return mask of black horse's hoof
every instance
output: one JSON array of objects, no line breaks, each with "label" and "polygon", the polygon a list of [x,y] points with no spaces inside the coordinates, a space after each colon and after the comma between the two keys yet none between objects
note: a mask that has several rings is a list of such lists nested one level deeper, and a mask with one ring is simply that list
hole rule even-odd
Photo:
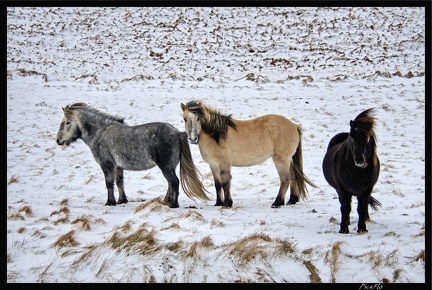
[{"label": "black horse's hoof", "polygon": [[368,230],[366,229],[360,229],[356,232],[359,234],[363,234],[368,233]]},{"label": "black horse's hoof", "polygon": [[105,205],[108,206],[115,206],[116,205],[116,201],[114,200],[112,201],[108,200]]},{"label": "black horse's hoof", "polygon": [[339,233],[344,234],[348,234],[349,232],[349,230],[344,228],[341,228],[339,231]]},{"label": "black horse's hoof", "polygon": [[179,204],[169,204],[169,207],[172,208],[179,208]]},{"label": "black horse's hoof", "polygon": [[231,208],[233,203],[232,199],[231,201],[224,202],[223,207],[227,208]]},{"label": "black horse's hoof", "polygon": [[280,205],[279,205],[275,203],[274,202],[271,206],[271,208],[279,208],[282,206]]},{"label": "black horse's hoof", "polygon": [[216,202],[214,206],[221,206],[224,204],[221,202]]}]

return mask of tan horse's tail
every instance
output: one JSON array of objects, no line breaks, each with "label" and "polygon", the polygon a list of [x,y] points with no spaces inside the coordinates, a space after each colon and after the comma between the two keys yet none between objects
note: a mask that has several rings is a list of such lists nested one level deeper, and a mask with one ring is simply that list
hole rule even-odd
[{"label": "tan horse's tail", "polygon": [[292,165],[294,165],[290,167],[291,174],[294,178],[294,182],[298,185],[297,186],[299,197],[301,197],[304,201],[307,197],[308,192],[306,186],[306,182],[313,187],[318,188],[315,184],[306,177],[303,171],[303,167],[302,146],[302,131],[300,127],[297,128],[299,135],[299,141],[297,149],[292,159]]},{"label": "tan horse's tail", "polygon": [[200,180],[201,176],[200,172],[198,170],[194,165],[188,141],[186,132],[180,132],[179,136],[181,145],[180,171],[180,182],[183,190],[188,197],[195,201],[195,197],[201,200],[211,200],[206,194],[207,192]]}]

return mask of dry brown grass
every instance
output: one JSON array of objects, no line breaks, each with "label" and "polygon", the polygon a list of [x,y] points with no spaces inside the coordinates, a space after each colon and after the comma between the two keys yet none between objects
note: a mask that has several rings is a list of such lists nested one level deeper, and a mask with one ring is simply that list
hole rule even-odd
[{"label": "dry brown grass", "polygon": [[322,282],[320,277],[316,268],[312,263],[311,261],[303,261],[304,266],[307,268],[310,273],[309,277],[311,283],[320,283]]},{"label": "dry brown grass", "polygon": [[18,177],[14,176],[12,176],[7,183],[7,185],[9,185],[15,183],[19,183],[19,181]]},{"label": "dry brown grass", "polygon": [[268,256],[268,245],[272,240],[268,235],[260,233],[255,233],[251,235],[229,244],[226,246],[228,249],[228,254],[234,258],[240,266],[244,266],[254,259],[260,257],[264,260],[266,260]]},{"label": "dry brown grass", "polygon": [[383,256],[382,253],[374,251],[370,251],[368,254],[368,258],[369,262],[373,265],[372,269],[374,269],[382,264],[383,260]]},{"label": "dry brown grass", "polygon": [[210,236],[206,236],[208,237],[205,237],[199,241],[195,242],[192,243],[189,249],[186,253],[185,256],[188,257],[193,257],[197,255],[197,250],[201,249],[210,248],[214,246],[213,242]]},{"label": "dry brown grass", "polygon": [[82,230],[86,230],[86,231],[90,230],[90,218],[87,216],[82,216],[78,218],[77,218],[70,223],[72,224],[76,224],[80,223],[80,227]]},{"label": "dry brown grass", "polygon": [[175,241],[177,242],[172,242],[165,245],[165,248],[172,252],[177,252],[177,253],[181,251],[182,249],[186,247],[186,244],[182,241]]},{"label": "dry brown grass", "polygon": [[218,227],[225,227],[225,224],[222,222],[215,219],[212,219],[210,224],[211,226],[211,228]]},{"label": "dry brown grass", "polygon": [[173,223],[168,226],[161,229],[164,230],[170,230],[168,229],[179,230],[181,228],[179,224],[177,223]]},{"label": "dry brown grass", "polygon": [[167,203],[164,202],[163,197],[157,197],[159,198],[155,198],[147,202],[141,204],[137,207],[135,209],[135,213],[136,213],[143,210],[147,208],[150,208],[150,211],[159,211],[166,207]]},{"label": "dry brown grass", "polygon": [[114,234],[104,243],[114,249],[119,250],[134,251],[138,251],[139,253],[144,255],[153,253],[159,250],[157,246],[157,241],[155,237],[155,232],[153,229],[149,230],[147,229],[145,224],[140,227],[134,232],[129,235],[122,236],[117,230]]},{"label": "dry brown grass", "polygon": [[50,215],[51,216],[56,215],[62,213],[66,215],[68,215],[70,212],[68,208],[66,207],[62,207],[61,209],[57,211],[53,211]]},{"label": "dry brown grass", "polygon": [[421,250],[419,254],[413,257],[413,261],[422,261],[424,265],[425,261],[425,251],[423,250]]},{"label": "dry brown grass", "polygon": [[182,218],[190,218],[194,220],[202,222],[206,222],[206,219],[199,213],[195,211],[189,211],[183,215]]},{"label": "dry brown grass", "polygon": [[405,271],[401,269],[396,269],[393,273],[393,282],[397,282],[397,281],[399,278],[401,273]]},{"label": "dry brown grass", "polygon": [[337,283],[335,275],[339,268],[338,262],[341,251],[341,245],[344,243],[340,241],[335,241],[337,242],[334,242],[331,248],[331,250],[326,253],[326,260],[329,264],[330,265],[331,277],[331,282],[333,283]]},{"label": "dry brown grass", "polygon": [[65,234],[64,234],[57,239],[52,245],[52,247],[60,248],[67,247],[73,247],[78,245],[80,244],[76,241],[74,236],[75,232],[76,231],[72,230]]},{"label": "dry brown grass", "polygon": [[20,212],[24,212],[26,216],[30,216],[32,215],[32,211],[30,207],[28,206],[24,206],[22,207],[17,211]]}]

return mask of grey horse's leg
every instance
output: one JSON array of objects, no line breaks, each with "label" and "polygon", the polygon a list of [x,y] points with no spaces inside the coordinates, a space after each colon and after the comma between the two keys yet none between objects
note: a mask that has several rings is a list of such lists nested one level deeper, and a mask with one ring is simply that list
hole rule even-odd
[{"label": "grey horse's leg", "polygon": [[116,173],[115,177],[116,179],[116,183],[119,193],[118,204],[126,203],[128,202],[124,189],[124,185],[123,168],[117,166],[116,169]]},{"label": "grey horse's leg", "polygon": [[107,201],[105,205],[111,206],[115,206],[116,204],[115,198],[114,195],[114,167],[112,163],[108,162],[104,164],[100,164],[105,177],[105,182],[108,195]]},{"label": "grey horse's leg", "polygon": [[179,190],[179,180],[177,176],[176,177],[175,169],[171,168],[161,167],[163,168],[160,168],[164,176],[168,182],[168,188],[167,193],[164,199],[164,201],[168,203],[171,208],[178,208],[179,206],[178,200]]}]

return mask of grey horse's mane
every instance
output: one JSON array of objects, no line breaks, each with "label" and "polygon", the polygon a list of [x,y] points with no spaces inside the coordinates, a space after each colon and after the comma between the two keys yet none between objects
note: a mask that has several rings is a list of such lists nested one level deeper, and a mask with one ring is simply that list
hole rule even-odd
[{"label": "grey horse's mane", "polygon": [[124,117],[110,115],[89,106],[85,103],[81,102],[77,103],[75,103],[71,105],[69,105],[64,108],[63,108],[66,118],[71,119],[76,118],[76,117],[75,113],[81,111],[81,112],[85,112],[88,116],[94,118],[95,120],[107,122],[116,122],[124,124]]}]

